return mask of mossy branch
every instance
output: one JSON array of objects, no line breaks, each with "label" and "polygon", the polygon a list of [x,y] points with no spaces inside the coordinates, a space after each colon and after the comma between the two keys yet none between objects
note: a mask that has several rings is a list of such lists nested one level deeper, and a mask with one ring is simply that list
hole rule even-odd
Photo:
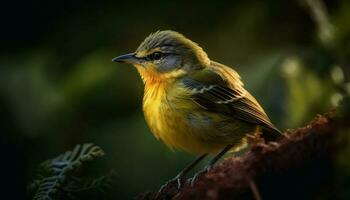
[{"label": "mossy branch", "polygon": [[[319,115],[312,121],[304,127],[293,130],[287,130],[281,138],[274,142],[265,143],[263,139],[259,137],[251,137],[250,142],[251,146],[241,157],[228,157],[220,164],[215,167],[199,179],[193,187],[186,183],[179,193],[175,186],[171,185],[158,195],[158,199],[240,199],[244,197],[243,199],[260,199],[259,188],[255,185],[256,180],[258,184],[259,177],[272,172],[280,172],[300,166],[305,165],[306,161],[316,157],[325,157],[329,158],[334,149],[334,138],[340,126],[350,126],[346,123],[340,124],[348,118],[340,118],[335,116],[336,111],[332,111],[323,115]],[[138,199],[156,199],[156,192],[147,192],[138,196]]]}]

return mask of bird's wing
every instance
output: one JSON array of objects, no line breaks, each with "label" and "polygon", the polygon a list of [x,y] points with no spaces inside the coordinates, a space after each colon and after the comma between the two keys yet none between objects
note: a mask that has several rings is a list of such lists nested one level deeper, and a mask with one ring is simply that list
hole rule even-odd
[{"label": "bird's wing", "polygon": [[[217,70],[209,68],[194,72],[190,74],[182,81],[185,86],[192,91],[192,100],[205,109],[209,111],[223,114],[227,116],[247,122],[247,123],[259,125],[269,132],[268,136],[275,137],[280,135],[280,131],[272,124],[262,108],[251,94],[244,89],[239,77],[236,73],[236,80],[232,80],[232,78],[226,76],[225,73],[235,72],[231,69],[225,72],[221,71],[219,73],[222,75],[219,75]],[[218,66],[222,68],[226,66]]]}]

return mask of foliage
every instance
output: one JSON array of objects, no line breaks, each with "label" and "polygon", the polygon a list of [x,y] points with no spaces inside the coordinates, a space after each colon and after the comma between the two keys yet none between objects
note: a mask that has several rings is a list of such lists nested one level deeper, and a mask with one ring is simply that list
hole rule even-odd
[{"label": "foliage", "polygon": [[86,162],[95,160],[96,158],[104,156],[104,152],[100,147],[90,143],[81,145],[77,145],[72,151],[68,151],[52,159],[50,159],[40,164],[38,176],[29,187],[30,190],[35,192],[33,199],[36,200],[46,200],[61,199],[65,197],[64,199],[74,199],[80,193],[84,192],[97,191],[102,192],[110,186],[113,175],[113,171],[107,174],[98,177],[90,178],[81,177],[78,173]]}]

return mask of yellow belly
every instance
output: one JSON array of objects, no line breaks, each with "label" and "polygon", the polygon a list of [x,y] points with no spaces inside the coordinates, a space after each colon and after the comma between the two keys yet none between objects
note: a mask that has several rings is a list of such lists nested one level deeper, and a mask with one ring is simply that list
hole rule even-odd
[{"label": "yellow belly", "polygon": [[173,87],[169,87],[163,84],[155,84],[150,86],[146,84],[146,88],[143,101],[143,107],[145,118],[149,127],[154,135],[165,143],[168,147],[182,150],[194,153],[214,153],[219,151],[229,144],[239,146],[247,133],[254,133],[255,127],[229,117],[215,113],[210,113],[192,101],[186,89],[181,89]]},{"label": "yellow belly", "polygon": [[181,100],[181,102],[176,102],[176,99],[172,99],[171,92],[169,89],[166,97],[163,88],[155,87],[153,88],[149,88],[145,93],[143,107],[145,118],[151,131],[155,136],[157,138],[163,141],[168,147],[182,150],[193,153],[207,153],[216,152],[222,149],[226,145],[217,143],[213,140],[208,140],[208,134],[204,131],[206,127],[196,127],[191,124],[188,119],[189,114],[194,106],[192,101],[190,99],[186,100]]},{"label": "yellow belly", "polygon": [[[216,152],[221,149],[225,146],[221,144],[215,144],[214,142],[206,140],[205,132],[199,133],[198,128],[191,127],[188,121],[186,115],[180,111],[178,112],[171,109],[171,107],[163,105],[158,107],[158,110],[155,105],[150,109],[145,108],[145,117],[148,124],[152,132],[157,138],[162,140],[168,147],[182,150],[193,153],[205,153]],[[202,134],[204,137],[199,136]]]}]

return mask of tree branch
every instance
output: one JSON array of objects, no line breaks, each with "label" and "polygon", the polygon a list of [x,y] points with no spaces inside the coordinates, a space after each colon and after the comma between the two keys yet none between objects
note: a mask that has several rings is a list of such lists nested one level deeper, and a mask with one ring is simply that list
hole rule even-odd
[{"label": "tree branch", "polygon": [[[179,193],[174,185],[163,190],[162,194],[158,195],[158,199],[236,199],[244,197],[250,199],[263,199],[264,195],[260,196],[258,188],[259,178],[269,173],[277,172],[281,173],[291,169],[305,165],[307,161],[316,158],[331,159],[331,155],[334,150],[334,139],[339,127],[345,125],[349,127],[347,123],[341,124],[335,114],[334,110],[323,115],[319,115],[312,121],[304,127],[293,130],[289,130],[285,131],[284,135],[275,142],[266,143],[261,137],[251,137],[250,142],[251,146],[241,157],[228,157],[220,164],[215,167],[199,179],[193,187],[188,184],[185,185]],[[138,195],[138,199],[155,199],[155,193],[149,192]]]}]

